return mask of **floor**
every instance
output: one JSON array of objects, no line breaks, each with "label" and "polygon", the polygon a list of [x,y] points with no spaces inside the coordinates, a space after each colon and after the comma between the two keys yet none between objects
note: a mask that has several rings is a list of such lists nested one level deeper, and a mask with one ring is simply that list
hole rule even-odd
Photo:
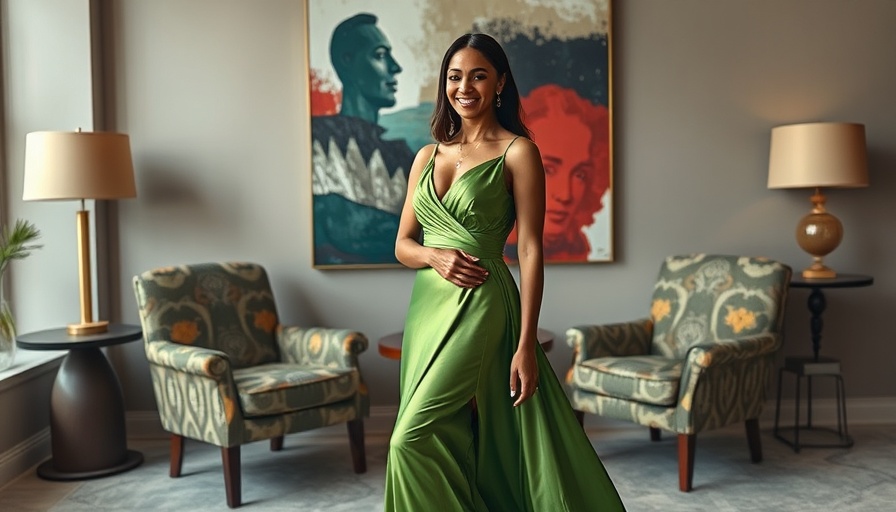
[{"label": "floor", "polygon": [[[677,487],[677,456],[675,436],[665,436],[661,442],[650,443],[646,429],[631,428],[594,432],[589,436],[630,512],[714,512],[835,510],[845,512],[889,510],[896,497],[896,425],[849,426],[856,443],[851,449],[805,449],[799,453],[774,438],[769,428],[762,431],[763,463],[750,464],[743,427],[736,425],[698,436],[693,492],[681,494]],[[219,450],[200,443],[187,443],[182,478],[168,478],[168,443],[165,439],[131,440],[128,448],[142,452],[146,462],[131,471],[98,479],[75,482],[55,482],[39,479],[33,468],[0,490],[0,511],[105,512],[155,510],[226,511]],[[243,510],[258,511],[381,512],[387,441],[386,435],[367,435],[368,472],[359,476],[352,473],[345,429],[335,428],[330,434],[314,437],[299,433],[287,437],[283,451],[272,455],[266,443],[254,443],[243,448]]]}]

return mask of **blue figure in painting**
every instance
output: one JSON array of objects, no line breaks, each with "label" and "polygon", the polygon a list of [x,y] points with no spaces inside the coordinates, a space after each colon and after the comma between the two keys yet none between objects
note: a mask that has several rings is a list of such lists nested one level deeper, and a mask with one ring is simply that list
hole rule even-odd
[{"label": "blue figure in painting", "polygon": [[377,18],[371,14],[361,13],[344,20],[334,29],[330,44],[331,62],[342,85],[342,97],[339,115],[312,117],[314,241],[314,265],[354,265],[395,263],[394,246],[399,217],[407,186],[407,178],[414,155],[404,140],[384,140],[385,129],[378,124],[380,110],[396,105],[397,75],[403,70],[392,55],[390,42],[376,24]]}]

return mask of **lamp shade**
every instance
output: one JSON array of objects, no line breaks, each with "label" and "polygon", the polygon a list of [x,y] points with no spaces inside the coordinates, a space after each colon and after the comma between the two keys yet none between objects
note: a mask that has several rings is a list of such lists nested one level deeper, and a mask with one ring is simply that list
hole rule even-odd
[{"label": "lamp shade", "polygon": [[772,188],[803,188],[826,187],[848,188],[868,186],[867,158],[864,125],[852,123],[806,123],[781,126],[772,128],[767,187]]},{"label": "lamp shade", "polygon": [[110,132],[54,132],[44,131],[28,133],[26,137],[24,184],[23,200],[115,199],[137,197],[128,135]]}]

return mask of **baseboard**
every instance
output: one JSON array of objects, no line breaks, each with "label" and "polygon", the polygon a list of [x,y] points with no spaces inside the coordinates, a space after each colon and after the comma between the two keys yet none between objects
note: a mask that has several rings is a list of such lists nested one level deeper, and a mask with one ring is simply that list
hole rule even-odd
[{"label": "baseboard", "polygon": [[[863,425],[896,424],[896,397],[883,397],[881,398],[856,398],[847,400],[847,415],[848,425],[854,426]],[[168,434],[162,428],[156,411],[132,411],[127,414],[128,438],[145,439],[168,438]],[[390,436],[397,412],[397,406],[373,406],[369,417],[365,422],[365,434],[369,436]],[[836,425],[836,401],[832,399],[818,399],[813,402],[813,425]],[[586,431],[595,432],[639,427],[630,423],[611,420],[593,415],[586,415]],[[795,404],[793,400],[781,400],[781,425],[792,425],[795,411]],[[773,428],[775,416],[775,401],[768,401],[759,422],[762,428]],[[329,428],[309,432],[304,435],[325,437],[329,435],[344,436],[343,428]],[[801,419],[805,420],[805,403],[802,403]]]},{"label": "baseboard", "polygon": [[45,428],[12,448],[0,454],[0,489],[50,456],[51,452],[51,445],[49,428]]},{"label": "baseboard", "polygon": [[[846,400],[846,416],[848,425],[867,425],[896,424],[896,397],[883,397],[879,398],[855,398]],[[815,399],[812,404],[813,425],[825,426],[836,425],[837,421],[837,401],[833,399]],[[780,414],[780,424],[792,426],[795,421],[795,400],[782,400]],[[776,404],[773,400],[766,404],[760,420],[763,427],[770,427],[774,425],[776,409]],[[805,399],[801,401],[800,422],[804,424],[806,419],[807,411]]]},{"label": "baseboard", "polygon": [[158,411],[150,410],[152,411],[132,411],[126,412],[126,427],[128,439],[157,439],[168,438],[170,434],[163,430]]}]

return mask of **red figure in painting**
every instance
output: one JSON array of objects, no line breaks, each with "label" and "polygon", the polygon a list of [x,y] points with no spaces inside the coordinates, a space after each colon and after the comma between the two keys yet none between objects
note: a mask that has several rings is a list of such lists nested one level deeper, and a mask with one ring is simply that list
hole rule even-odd
[{"label": "red figure in painting", "polygon": [[[610,184],[609,159],[609,118],[607,108],[602,105],[595,105],[579,96],[575,91],[550,84],[535,88],[522,102],[526,115],[526,121],[541,152],[546,175],[546,214],[544,228],[544,262],[554,263],[587,261],[592,247],[583,229],[594,224],[594,216],[604,208],[602,199]],[[516,261],[515,232],[508,238],[507,260]]]}]

